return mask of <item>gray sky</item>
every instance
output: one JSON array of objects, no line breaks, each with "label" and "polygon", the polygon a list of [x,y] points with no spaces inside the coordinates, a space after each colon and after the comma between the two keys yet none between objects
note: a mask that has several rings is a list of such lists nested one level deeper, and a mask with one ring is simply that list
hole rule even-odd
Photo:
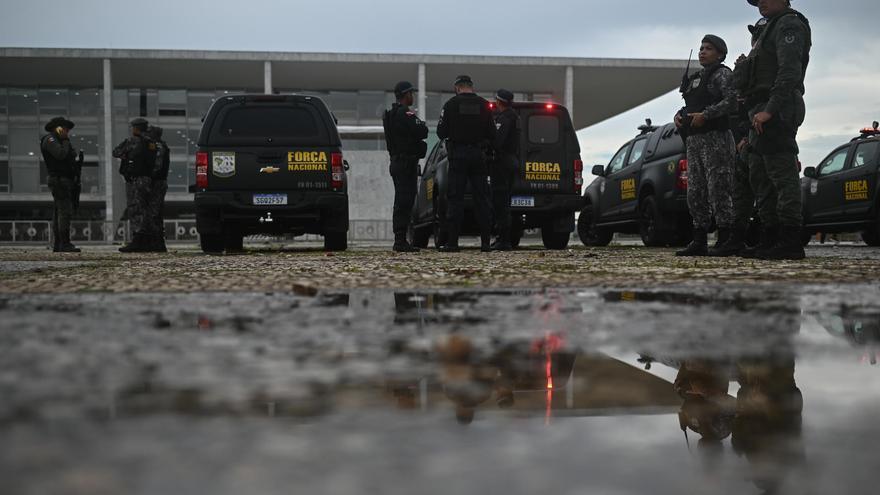
[{"label": "gray sky", "polygon": [[[214,49],[231,50],[407,53],[657,58],[685,58],[692,47],[697,47],[703,35],[710,32],[726,38],[733,57],[749,48],[746,27],[760,16],[745,0],[614,0],[525,1],[521,0],[444,0],[436,1],[356,0],[290,1],[250,0],[246,2],[191,0],[151,0],[145,3],[102,0],[57,1],[3,0],[0,21],[0,46],[106,48]],[[808,117],[801,132],[802,162],[814,166],[831,148],[856,134],[856,130],[880,118],[880,41],[876,38],[880,4],[877,0],[793,0],[793,5],[810,18],[815,35],[807,86]],[[648,116],[656,122],[668,121],[681,102],[678,93],[672,93],[580,133],[585,162],[606,163],[619,145],[633,136],[636,127]],[[575,106],[590,105],[585,101],[577,101]]]}]

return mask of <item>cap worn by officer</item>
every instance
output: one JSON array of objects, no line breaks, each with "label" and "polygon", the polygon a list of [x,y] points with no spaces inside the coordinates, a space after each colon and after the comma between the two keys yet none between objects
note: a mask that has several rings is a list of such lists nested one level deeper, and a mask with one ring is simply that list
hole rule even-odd
[{"label": "cap worn by officer", "polygon": [[149,124],[147,120],[142,118],[136,118],[130,122],[130,126],[132,127],[139,128],[143,130],[146,130]]},{"label": "cap worn by officer", "polygon": [[495,99],[505,104],[510,104],[514,101],[514,97],[513,93],[505,89],[499,89],[495,95]]},{"label": "cap worn by officer", "polygon": [[728,54],[728,48],[726,43],[723,39],[718,36],[710,34],[704,36],[702,43],[708,43],[714,46],[718,52],[722,54],[722,62]]},{"label": "cap worn by officer", "polygon": [[[759,4],[759,0],[747,0],[748,2],[749,3],[754,6],[758,6]],[[790,0],[786,0],[788,1],[786,2],[789,6],[791,5],[791,1]]]},{"label": "cap worn by officer", "polygon": [[459,75],[455,80],[454,84],[455,86],[464,85],[473,86],[473,81],[471,77],[467,75]]},{"label": "cap worn by officer", "polygon": [[400,98],[405,95],[411,92],[417,92],[416,88],[410,82],[406,81],[401,81],[394,87],[394,92],[397,98]]},{"label": "cap worn by officer", "polygon": [[59,116],[52,119],[46,124],[44,128],[47,132],[51,132],[60,127],[70,130],[74,128],[75,124],[71,121],[64,117]]}]

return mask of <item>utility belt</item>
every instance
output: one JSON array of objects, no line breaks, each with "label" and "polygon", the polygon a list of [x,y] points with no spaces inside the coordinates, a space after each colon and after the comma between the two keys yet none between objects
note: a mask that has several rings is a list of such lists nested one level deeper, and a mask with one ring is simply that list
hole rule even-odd
[{"label": "utility belt", "polygon": [[413,160],[417,161],[421,158],[419,157],[414,154],[391,154],[390,157],[392,161],[396,161],[400,160],[402,161],[409,160]]}]

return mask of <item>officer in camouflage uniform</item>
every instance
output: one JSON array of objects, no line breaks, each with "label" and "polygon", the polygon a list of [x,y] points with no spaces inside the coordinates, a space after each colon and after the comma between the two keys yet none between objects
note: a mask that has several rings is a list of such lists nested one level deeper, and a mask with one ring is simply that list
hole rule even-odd
[{"label": "officer in camouflage uniform", "polygon": [[54,210],[52,228],[52,232],[54,243],[53,252],[82,252],[72,244],[70,238],[70,224],[74,209],[75,179],[78,175],[78,167],[81,167],[81,159],[77,162],[78,153],[72,148],[68,133],[75,126],[73,122],[63,117],[55,117],[44,128],[49,133],[41,138],[41,150],[48,174],[48,182],[54,201]]},{"label": "officer in camouflage uniform", "polygon": [[675,116],[675,123],[686,137],[688,161],[688,203],[693,222],[693,241],[683,250],[677,252],[676,256],[705,256],[709,254],[707,236],[714,219],[719,228],[718,248],[727,241],[734,226],[733,200],[731,195],[735,154],[735,145],[730,129],[730,114],[736,110],[736,94],[731,70],[722,64],[728,52],[726,43],[719,37],[707,34],[702,41],[699,57],[703,69],[686,80],[681,89],[687,106]]},{"label": "officer in camouflage uniform", "polygon": [[737,64],[735,75],[738,89],[746,100],[752,125],[749,138],[751,183],[758,197],[759,213],[764,229],[761,243],[757,249],[742,255],[773,260],[797,260],[805,257],[802,241],[802,205],[797,157],[799,150],[796,140],[797,132],[805,119],[804,83],[812,40],[809,22],[803,15],[792,9],[788,0],[748,0],[753,5],[758,6],[767,23],[749,55]]},{"label": "officer in camouflage uniform", "polygon": [[148,210],[148,217],[152,223],[150,244],[152,252],[168,252],[165,244],[164,213],[165,196],[168,188],[168,178],[170,166],[170,151],[166,142],[162,139],[163,131],[162,127],[150,126],[147,131],[147,135],[157,147],[151,172],[151,185],[149,199],[147,204]]},{"label": "officer in camouflage uniform", "polygon": [[392,222],[395,239],[392,250],[396,252],[419,252],[418,248],[411,245],[407,238],[418,188],[419,160],[425,157],[427,150],[428,127],[411,108],[414,103],[415,88],[410,82],[402,81],[396,85],[394,90],[397,101],[385,113],[383,118],[387,147],[390,157],[390,171],[395,191]]},{"label": "officer in camouflage uniform", "polygon": [[113,156],[121,160],[120,173],[126,180],[128,201],[127,210],[127,215],[131,225],[133,238],[131,243],[119,249],[122,253],[139,252],[147,252],[151,251],[150,240],[152,236],[153,225],[148,216],[149,202],[152,183],[151,179],[157,147],[155,143],[145,134],[149,125],[145,119],[139,118],[131,121],[131,136],[114,149]]},{"label": "officer in camouflage uniform", "polygon": [[[756,197],[750,182],[748,137],[751,126],[744,98],[738,97],[737,111],[731,117],[731,128],[737,148],[734,170],[733,197],[734,213],[734,228],[728,241],[721,246],[710,249],[709,254],[716,257],[727,257],[739,255],[747,248],[747,238],[754,210]],[[766,19],[762,18],[754,25],[750,25],[748,29],[752,35],[752,47],[754,45],[767,23]]]}]

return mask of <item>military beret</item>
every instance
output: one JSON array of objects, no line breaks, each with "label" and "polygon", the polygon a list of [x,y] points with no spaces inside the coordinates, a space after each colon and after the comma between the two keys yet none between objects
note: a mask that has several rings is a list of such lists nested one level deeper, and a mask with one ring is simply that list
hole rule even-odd
[{"label": "military beret", "polygon": [[709,43],[715,47],[719,52],[726,56],[728,53],[728,48],[726,42],[721,38],[715,35],[709,34],[704,36],[702,43]]},{"label": "military beret", "polygon": [[55,128],[60,127],[65,128],[69,130],[74,128],[75,124],[71,121],[64,117],[59,116],[52,119],[45,125],[44,129],[48,132],[52,132]]},{"label": "military beret", "polygon": [[514,94],[506,89],[499,89],[496,94],[495,99],[508,104],[513,102],[514,98]]}]

